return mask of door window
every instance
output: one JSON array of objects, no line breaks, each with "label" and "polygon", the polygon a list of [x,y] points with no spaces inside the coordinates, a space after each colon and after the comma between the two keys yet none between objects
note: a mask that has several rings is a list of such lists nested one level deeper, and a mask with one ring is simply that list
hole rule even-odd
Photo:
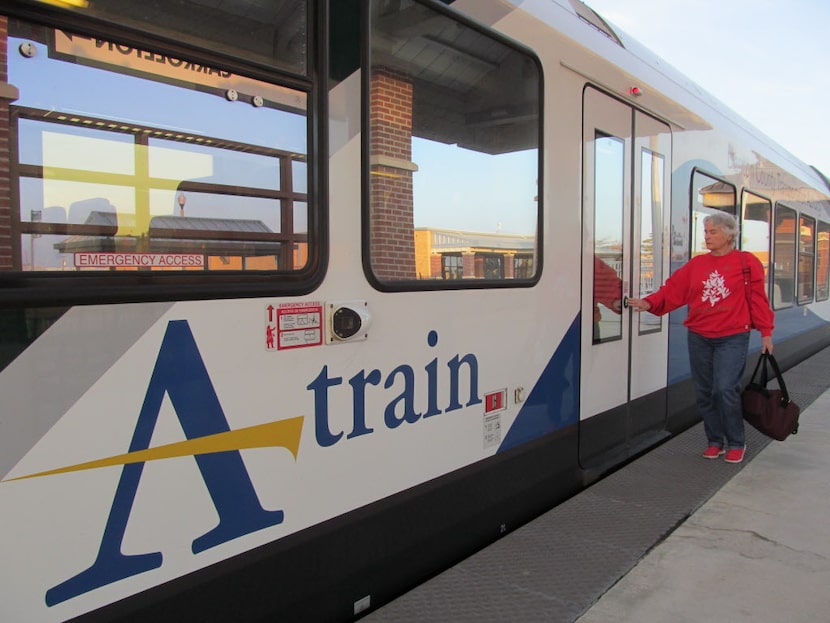
[{"label": "door window", "polygon": [[618,138],[597,133],[595,140],[594,185],[594,286],[593,301],[594,329],[593,342],[598,343],[621,339],[623,326],[621,313],[623,257],[623,221],[625,202],[625,168],[624,141]]},{"label": "door window", "polygon": [[[644,148],[641,153],[640,169],[641,173],[641,194],[639,249],[639,272],[640,278],[639,297],[645,297],[658,289],[663,282],[661,225],[662,221],[664,186],[664,156]],[[646,312],[638,315],[640,333],[660,330],[662,321],[660,317]]]}]

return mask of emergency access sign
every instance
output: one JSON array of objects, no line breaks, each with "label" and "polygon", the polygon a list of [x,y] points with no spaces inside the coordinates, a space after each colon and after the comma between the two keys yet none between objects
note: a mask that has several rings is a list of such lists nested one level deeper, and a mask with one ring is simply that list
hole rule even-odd
[{"label": "emergency access sign", "polygon": [[276,307],[270,305],[266,306],[265,341],[266,350],[279,350],[320,345],[323,341],[322,321],[323,313],[323,305],[319,302],[310,302],[306,303],[284,303]]}]

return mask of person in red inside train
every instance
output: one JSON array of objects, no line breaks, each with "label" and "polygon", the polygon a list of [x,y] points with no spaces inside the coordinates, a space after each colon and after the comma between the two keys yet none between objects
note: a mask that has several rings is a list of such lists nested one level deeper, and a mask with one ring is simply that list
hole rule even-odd
[{"label": "person in red inside train", "polygon": [[602,317],[599,304],[603,305],[618,315],[622,313],[622,282],[614,268],[595,255],[594,260],[593,319],[593,336],[595,343],[601,340],[600,322]]},{"label": "person in red inside train", "polygon": [[[766,281],[762,264],[754,255],[736,250],[738,226],[734,216],[724,212],[717,212],[704,217],[704,239],[709,253],[696,256],[675,272],[658,291],[641,299],[628,299],[628,305],[637,310],[662,315],[688,304],[688,316],[684,323],[688,330],[688,348],[697,404],[703,418],[708,447],[703,454],[704,458],[715,459],[724,454],[726,462],[739,463],[744,459],[745,435],[741,401],[741,382],[746,362],[750,330],[754,327],[761,333],[763,351],[773,353],[774,313],[771,309],[765,288]],[[746,294],[743,271],[744,265],[749,269],[750,293]]]}]

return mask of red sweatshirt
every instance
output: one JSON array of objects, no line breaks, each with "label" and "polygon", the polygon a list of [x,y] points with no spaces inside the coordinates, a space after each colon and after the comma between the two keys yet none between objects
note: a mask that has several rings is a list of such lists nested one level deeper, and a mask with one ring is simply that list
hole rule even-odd
[{"label": "red sweatshirt", "polygon": [[621,309],[622,291],[623,285],[621,280],[614,269],[596,256],[594,258],[594,286],[593,317],[595,323],[601,321],[601,312],[598,306],[599,302],[612,311],[617,314],[622,314]]},{"label": "red sweatshirt", "polygon": [[709,253],[694,257],[674,273],[659,290],[645,298],[652,306],[649,311],[657,315],[665,314],[684,305],[688,305],[688,317],[683,323],[689,330],[708,338],[722,337],[748,331],[753,327],[759,330],[762,336],[770,336],[774,328],[774,314],[770,307],[766,292],[763,266],[755,256],[744,252],[744,261],[750,272],[751,321],[747,304],[740,251],[735,250],[723,256],[716,256]]}]

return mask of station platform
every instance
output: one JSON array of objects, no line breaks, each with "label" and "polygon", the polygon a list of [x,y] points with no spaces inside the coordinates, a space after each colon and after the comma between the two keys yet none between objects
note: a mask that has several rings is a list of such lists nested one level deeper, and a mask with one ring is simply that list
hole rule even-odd
[{"label": "station platform", "polygon": [[769,623],[830,621],[830,389],[830,347],[783,373],[792,399],[802,407],[799,432],[783,442],[771,441],[747,425],[747,454],[739,466],[700,457],[706,440],[700,423],[613,473],[572,498],[401,597],[360,619],[366,623],[409,623],[428,621],[463,623],[515,622],[588,623],[687,623],[705,621]]}]

